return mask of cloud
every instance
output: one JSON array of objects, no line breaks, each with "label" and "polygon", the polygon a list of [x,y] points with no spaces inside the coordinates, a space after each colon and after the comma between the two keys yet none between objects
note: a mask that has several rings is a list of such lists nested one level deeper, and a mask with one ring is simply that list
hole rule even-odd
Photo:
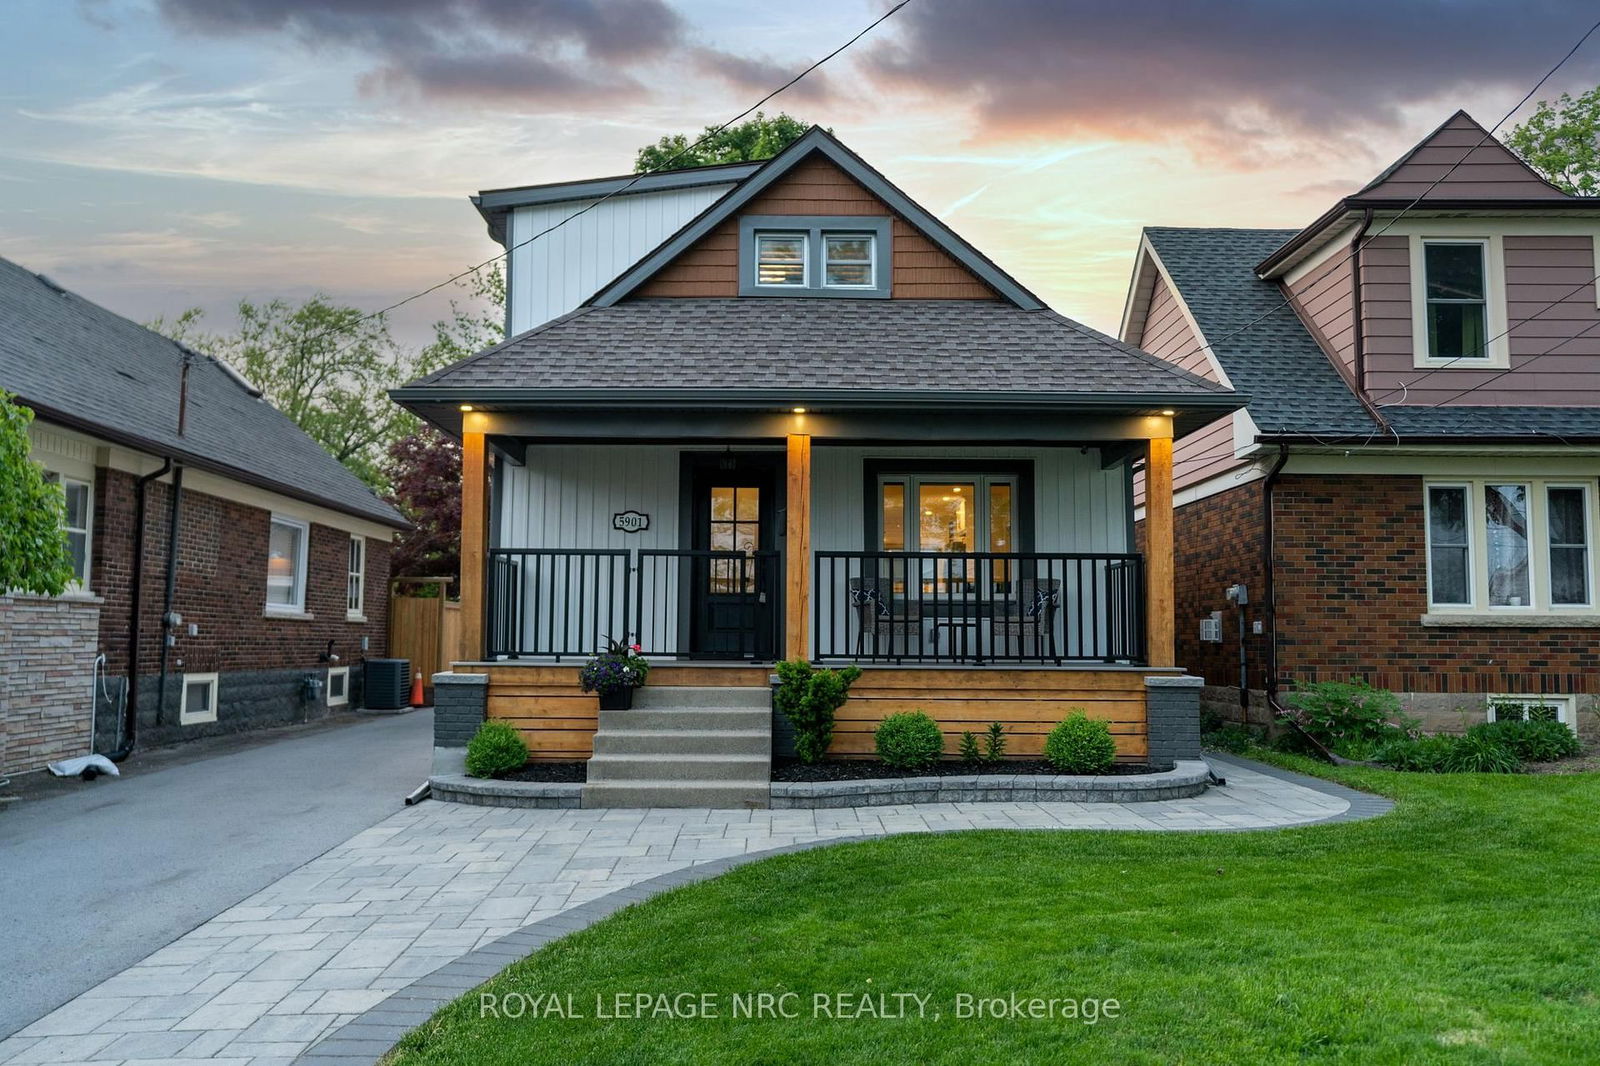
[{"label": "cloud", "polygon": [[629,71],[633,65],[662,59],[685,49],[686,22],[662,0],[227,0],[159,0],[159,11],[171,26],[190,34],[214,38],[277,37],[309,52],[351,52],[373,64],[358,80],[363,92],[493,104],[601,104],[639,93],[642,87]]},{"label": "cloud", "polygon": [[[808,63],[804,60],[797,60],[785,65],[769,58],[736,54],[703,46],[692,51],[692,60],[699,71],[722,81],[740,93],[755,98],[771,92],[794,78]],[[784,99],[818,104],[833,94],[825,72],[818,70],[787,90]]]},{"label": "cloud", "polygon": [[[1502,0],[1345,0],[1235,0],[1226,4],[1188,0],[987,0],[918,0],[893,19],[894,36],[864,51],[861,65],[882,87],[916,90],[941,103],[971,106],[978,124],[977,140],[1096,138],[1157,141],[1182,139],[1237,160],[1278,136],[1337,145],[1354,130],[1400,127],[1418,103],[1438,101],[1442,120],[1452,98],[1503,89],[1508,107],[1576,41],[1594,18],[1592,0],[1532,0],[1512,12]],[[1600,42],[1594,41],[1562,71],[1569,79],[1600,70]]]}]

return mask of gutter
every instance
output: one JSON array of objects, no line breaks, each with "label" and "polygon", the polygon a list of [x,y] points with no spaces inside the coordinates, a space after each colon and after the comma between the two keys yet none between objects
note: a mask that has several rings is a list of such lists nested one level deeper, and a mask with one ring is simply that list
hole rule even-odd
[{"label": "gutter", "polygon": [[877,390],[797,388],[759,389],[651,388],[647,389],[494,387],[490,386],[407,386],[388,390],[392,400],[403,405],[471,403],[485,411],[535,407],[637,409],[697,407],[722,410],[786,409],[800,401],[814,409],[862,409],[880,411],[887,409],[982,411],[987,410],[1080,410],[1125,411],[1131,407],[1178,407],[1235,410],[1246,406],[1249,396],[1238,392],[1096,394],[1036,392],[952,393],[948,390]]},{"label": "gutter", "polygon": [[135,483],[136,511],[131,579],[128,669],[128,691],[124,706],[123,744],[106,756],[113,762],[122,762],[133,752],[136,741],[138,715],[140,624],[142,600],[145,519],[147,510],[147,490],[149,483],[167,475],[173,468],[173,460],[169,457],[164,459],[162,467],[137,479]]}]

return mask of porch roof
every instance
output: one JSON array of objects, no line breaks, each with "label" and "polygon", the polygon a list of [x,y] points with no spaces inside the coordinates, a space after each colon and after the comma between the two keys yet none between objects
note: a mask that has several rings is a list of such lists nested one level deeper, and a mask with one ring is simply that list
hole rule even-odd
[{"label": "porch roof", "polygon": [[440,422],[461,402],[502,410],[601,400],[611,407],[648,406],[692,395],[699,409],[745,409],[753,403],[839,404],[934,409],[955,401],[974,406],[1136,411],[1170,407],[1180,410],[1178,430],[1187,432],[1243,405],[1245,397],[1047,309],[1025,310],[999,302],[950,300],[802,301],[775,299],[637,299],[606,307],[583,307],[391,393],[399,403]]}]

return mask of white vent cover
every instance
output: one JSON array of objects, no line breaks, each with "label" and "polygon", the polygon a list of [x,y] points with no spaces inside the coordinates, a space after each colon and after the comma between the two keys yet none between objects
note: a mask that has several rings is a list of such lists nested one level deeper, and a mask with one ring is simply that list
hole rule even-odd
[{"label": "white vent cover", "polygon": [[1222,639],[1222,611],[1215,611],[1208,617],[1200,620],[1200,638],[1201,642],[1220,643]]}]

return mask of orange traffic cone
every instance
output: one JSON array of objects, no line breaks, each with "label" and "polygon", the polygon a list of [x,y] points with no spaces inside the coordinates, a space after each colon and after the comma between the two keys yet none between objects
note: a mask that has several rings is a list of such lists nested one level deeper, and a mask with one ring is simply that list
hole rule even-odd
[{"label": "orange traffic cone", "polygon": [[420,707],[424,705],[424,687],[422,675],[420,671],[414,671],[414,679],[411,691],[410,703],[412,707]]}]

